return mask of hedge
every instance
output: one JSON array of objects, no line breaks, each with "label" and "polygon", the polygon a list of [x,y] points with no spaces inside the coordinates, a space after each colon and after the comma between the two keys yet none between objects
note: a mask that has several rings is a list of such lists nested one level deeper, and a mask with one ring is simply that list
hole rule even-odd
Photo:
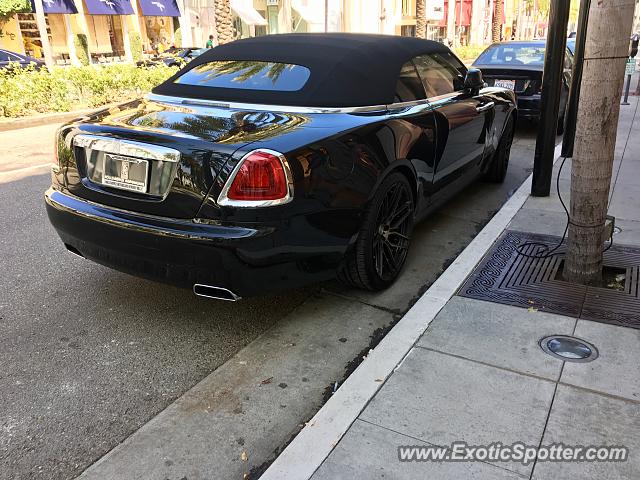
[{"label": "hedge", "polygon": [[177,67],[168,67],[163,64],[151,67],[137,67],[131,64],[115,64],[104,66],[56,67],[50,72],[45,69],[36,72],[33,68],[21,69],[0,69],[0,117],[16,117],[40,113],[71,111],[77,109],[97,107],[120,100],[125,101],[139,97],[148,92],[155,86],[177,71]]},{"label": "hedge", "polygon": [[454,52],[461,60],[466,61],[474,61],[488,46],[468,45],[466,46],[461,46],[452,48]]}]

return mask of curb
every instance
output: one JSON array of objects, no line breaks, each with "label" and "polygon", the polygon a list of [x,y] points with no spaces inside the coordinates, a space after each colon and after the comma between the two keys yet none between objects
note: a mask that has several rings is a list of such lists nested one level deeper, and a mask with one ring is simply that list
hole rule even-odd
[{"label": "curb", "polygon": [[[533,175],[530,175],[465,249],[366,358],[275,460],[262,476],[260,480],[309,480],[322,464],[369,402],[406,356],[434,318],[456,292],[460,286],[493,244],[527,200]],[[559,158],[561,149],[561,143],[554,150],[554,162]]]}]

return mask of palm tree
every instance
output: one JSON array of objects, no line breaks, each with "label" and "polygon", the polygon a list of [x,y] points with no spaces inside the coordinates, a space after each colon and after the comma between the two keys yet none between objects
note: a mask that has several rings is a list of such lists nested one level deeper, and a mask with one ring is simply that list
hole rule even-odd
[{"label": "palm tree", "polygon": [[291,70],[295,66],[288,64],[274,62],[225,60],[223,61],[211,62],[195,67],[196,72],[206,74],[198,83],[205,83],[210,80],[225,75],[235,75],[230,81],[244,82],[253,77],[261,76],[270,79],[274,86],[285,69]]},{"label": "palm tree", "polygon": [[503,16],[503,8],[504,0],[495,0],[495,5],[493,18],[492,25],[492,42],[497,42],[501,41],[502,32]]},{"label": "palm tree", "polygon": [[233,26],[232,15],[230,5],[230,0],[215,0],[214,4],[215,6],[215,17],[217,36],[218,44],[221,44],[229,42],[233,40]]},{"label": "palm tree", "polygon": [[416,0],[416,37],[421,38],[426,38],[426,0]]}]

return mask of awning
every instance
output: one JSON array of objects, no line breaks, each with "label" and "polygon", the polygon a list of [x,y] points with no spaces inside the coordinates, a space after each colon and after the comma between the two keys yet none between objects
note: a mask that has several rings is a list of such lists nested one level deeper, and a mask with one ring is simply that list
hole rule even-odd
[{"label": "awning", "polygon": [[143,16],[158,16],[177,17],[181,16],[176,0],[139,0]]},{"label": "awning", "polygon": [[[78,13],[77,9],[75,5],[72,0],[42,0],[43,8],[45,14],[74,14]],[[34,2],[31,0],[31,6],[32,12],[36,12]]]},{"label": "awning", "polygon": [[132,15],[134,12],[130,0],[85,0],[88,13],[96,15]]},{"label": "awning", "polygon": [[260,13],[253,8],[252,0],[231,0],[230,6],[233,11],[242,21],[248,25],[260,25],[265,26],[269,24]]},{"label": "awning", "polygon": [[307,24],[324,23],[324,6],[321,15],[313,7],[304,4],[300,1],[294,1],[291,6],[300,16]]}]

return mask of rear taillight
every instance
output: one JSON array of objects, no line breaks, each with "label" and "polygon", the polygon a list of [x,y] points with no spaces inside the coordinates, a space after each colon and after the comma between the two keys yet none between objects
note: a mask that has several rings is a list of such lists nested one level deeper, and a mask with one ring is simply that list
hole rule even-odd
[{"label": "rear taillight", "polygon": [[260,206],[267,206],[285,203],[291,199],[291,181],[287,162],[282,154],[268,150],[256,150],[248,154],[241,160],[228,181],[219,198],[218,203],[223,205],[251,207]]}]

